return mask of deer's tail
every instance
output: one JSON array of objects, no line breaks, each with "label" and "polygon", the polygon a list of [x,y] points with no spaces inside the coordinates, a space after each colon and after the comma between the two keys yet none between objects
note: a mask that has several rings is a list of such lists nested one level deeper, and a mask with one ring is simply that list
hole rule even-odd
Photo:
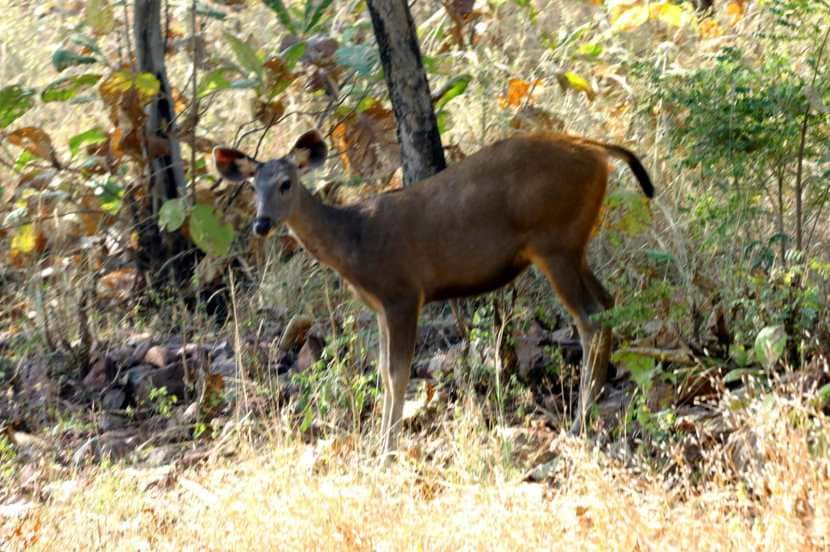
[{"label": "deer's tail", "polygon": [[621,146],[592,141],[592,143],[605,149],[610,156],[623,160],[627,163],[638,181],[645,195],[649,198],[653,198],[655,192],[653,184],[650,177],[638,157],[631,151]]}]

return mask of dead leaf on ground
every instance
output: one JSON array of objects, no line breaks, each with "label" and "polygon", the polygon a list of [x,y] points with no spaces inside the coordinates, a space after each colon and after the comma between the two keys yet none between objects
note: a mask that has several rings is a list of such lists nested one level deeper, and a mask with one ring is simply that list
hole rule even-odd
[{"label": "dead leaf on ground", "polygon": [[100,278],[97,288],[98,296],[104,298],[113,300],[124,301],[129,299],[138,277],[138,272],[132,268],[122,268],[108,273]]}]

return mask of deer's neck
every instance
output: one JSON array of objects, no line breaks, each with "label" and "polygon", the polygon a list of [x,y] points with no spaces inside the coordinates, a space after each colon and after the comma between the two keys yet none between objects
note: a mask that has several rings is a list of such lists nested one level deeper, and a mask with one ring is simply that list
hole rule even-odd
[{"label": "deer's neck", "polygon": [[293,214],[287,221],[288,226],[306,250],[318,260],[345,275],[350,272],[351,261],[357,251],[356,245],[357,237],[360,231],[360,221],[357,213],[351,210],[327,205],[315,197],[308,191],[303,189]]}]

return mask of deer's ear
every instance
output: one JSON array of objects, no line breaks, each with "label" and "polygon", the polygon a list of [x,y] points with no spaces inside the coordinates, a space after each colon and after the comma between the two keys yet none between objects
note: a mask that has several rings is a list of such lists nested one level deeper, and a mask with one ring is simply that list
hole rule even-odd
[{"label": "deer's ear", "polygon": [[322,137],[318,131],[312,130],[302,135],[296,142],[290,154],[293,158],[298,170],[302,173],[318,168],[324,164],[327,154],[327,147]]},{"label": "deer's ear", "polygon": [[213,157],[216,168],[223,178],[232,181],[242,181],[254,175],[259,163],[238,150],[220,147],[213,148]]}]

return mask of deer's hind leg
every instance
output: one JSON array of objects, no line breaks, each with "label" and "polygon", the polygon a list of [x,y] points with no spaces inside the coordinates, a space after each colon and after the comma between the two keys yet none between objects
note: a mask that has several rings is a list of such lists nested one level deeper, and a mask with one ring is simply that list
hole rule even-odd
[{"label": "deer's hind leg", "polygon": [[389,339],[387,323],[382,313],[379,313],[377,317],[378,323],[378,344],[379,348],[378,363],[378,371],[380,375],[383,388],[383,399],[381,429],[381,434],[382,442],[386,442],[386,436],[389,431],[390,418],[392,402],[392,394],[389,373]]},{"label": "deer's hind leg", "polygon": [[570,431],[577,433],[584,429],[587,413],[592,403],[599,394],[607,379],[611,342],[611,333],[609,328],[601,328],[598,323],[591,320],[591,316],[612,305],[613,300],[588,267],[582,254],[558,254],[534,259],[534,263],[545,275],[556,291],[562,304],[575,320],[582,344],[583,356],[580,380],[577,417]]},{"label": "deer's hind leg", "polygon": [[420,308],[419,301],[415,300],[384,307],[383,317],[387,327],[387,386],[384,403],[384,412],[387,416],[383,436],[383,462],[388,463],[397,447],[406,389],[410,379],[411,362],[414,351],[418,316]]}]

